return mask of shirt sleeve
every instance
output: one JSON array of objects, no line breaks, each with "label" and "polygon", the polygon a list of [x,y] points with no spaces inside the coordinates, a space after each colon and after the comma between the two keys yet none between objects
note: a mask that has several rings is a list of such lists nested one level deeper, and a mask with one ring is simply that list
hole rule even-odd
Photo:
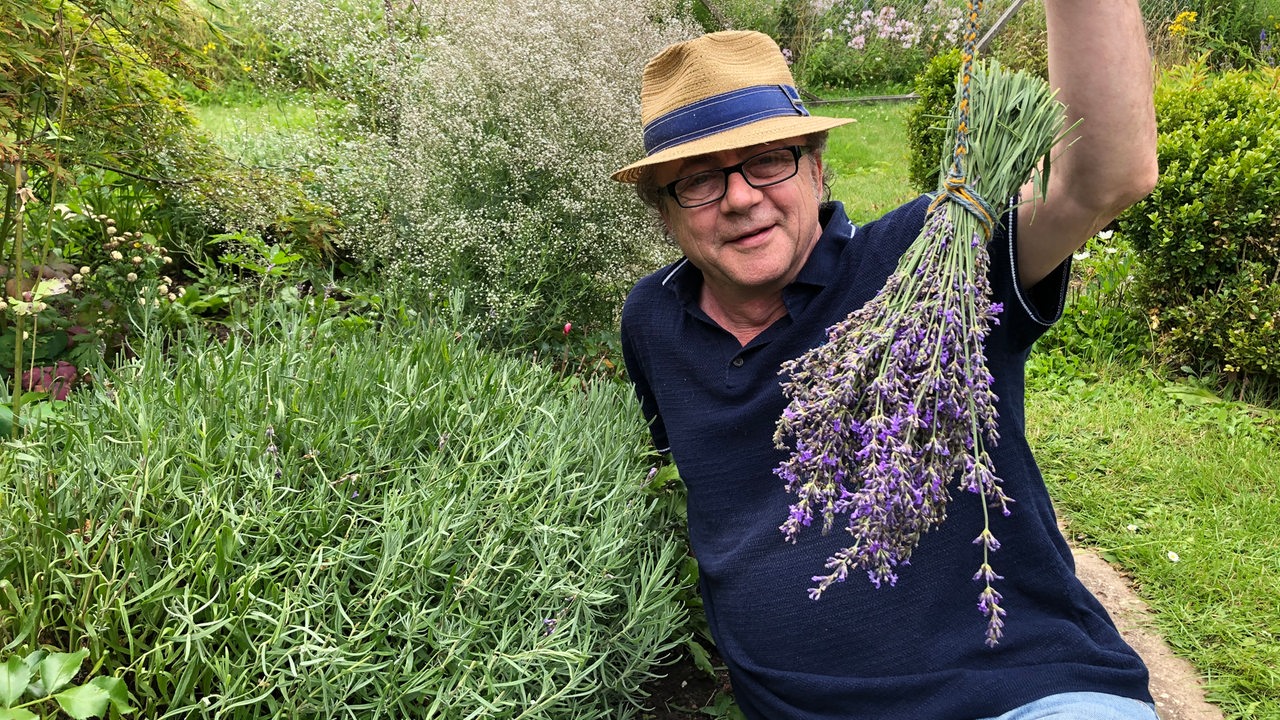
[{"label": "shirt sleeve", "polygon": [[1003,304],[1004,309],[1000,317],[1000,323],[1009,334],[1014,346],[1020,349],[1027,349],[1059,319],[1064,311],[1070,274],[1071,258],[1066,259],[1046,277],[1032,287],[1023,290],[1017,272],[1017,210],[1012,205],[997,229],[990,245],[990,274],[993,301]]},{"label": "shirt sleeve", "polygon": [[652,388],[628,329],[627,323],[623,322],[621,330],[621,343],[625,368],[632,383],[644,417],[648,425],[654,447],[659,453],[667,453],[671,450],[664,423],[658,409]]}]

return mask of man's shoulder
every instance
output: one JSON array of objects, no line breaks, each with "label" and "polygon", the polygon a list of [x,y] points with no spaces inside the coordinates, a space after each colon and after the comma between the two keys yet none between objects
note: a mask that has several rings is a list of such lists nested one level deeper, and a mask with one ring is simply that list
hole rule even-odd
[{"label": "man's shoulder", "polygon": [[640,315],[648,315],[663,306],[679,307],[679,298],[676,285],[682,274],[693,270],[686,258],[682,258],[639,279],[629,292],[623,307],[622,319],[625,322]]},{"label": "man's shoulder", "polygon": [[910,233],[913,239],[922,227],[930,204],[934,196],[930,194],[924,194],[907,201],[876,219],[858,227],[858,233],[875,234],[893,234]]}]

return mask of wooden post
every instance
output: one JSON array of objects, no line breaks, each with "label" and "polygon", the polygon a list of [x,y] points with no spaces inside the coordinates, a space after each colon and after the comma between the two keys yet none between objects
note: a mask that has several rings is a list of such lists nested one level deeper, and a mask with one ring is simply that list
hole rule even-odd
[{"label": "wooden post", "polygon": [[977,49],[979,53],[985,52],[987,46],[1012,18],[1016,13],[1028,0],[1015,0],[1011,4],[979,41],[977,45]]}]

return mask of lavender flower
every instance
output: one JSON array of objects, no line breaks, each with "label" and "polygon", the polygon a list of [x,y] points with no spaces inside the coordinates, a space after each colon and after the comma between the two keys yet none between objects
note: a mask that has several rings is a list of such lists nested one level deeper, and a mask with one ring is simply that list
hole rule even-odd
[{"label": "lavender flower", "polygon": [[[808,595],[814,599],[858,570],[876,587],[895,584],[923,534],[946,520],[953,478],[961,489],[980,496],[985,525],[975,541],[983,556],[974,580],[983,584],[977,607],[987,619],[986,642],[993,647],[1002,636],[1006,612],[992,583],[1003,578],[992,567],[989,556],[1001,547],[989,524],[989,506],[1009,516],[1011,499],[1005,494],[988,451],[998,442],[996,400],[983,344],[1003,309],[991,300],[987,243],[992,233],[992,214],[960,173],[957,160],[919,235],[877,297],[828,330],[828,342],[781,366],[783,392],[789,399],[773,438],[780,449],[794,448],[775,471],[796,498],[779,530],[792,542],[819,517],[823,534],[832,530],[839,515],[855,542],[829,558]],[[976,68],[972,76],[972,136],[965,150],[970,176],[980,177],[993,197],[1011,197],[1025,178],[1033,176],[1035,165],[1062,136],[1062,110],[1042,80],[1003,71],[993,62],[990,69]],[[953,132],[964,124],[953,118]]]}]

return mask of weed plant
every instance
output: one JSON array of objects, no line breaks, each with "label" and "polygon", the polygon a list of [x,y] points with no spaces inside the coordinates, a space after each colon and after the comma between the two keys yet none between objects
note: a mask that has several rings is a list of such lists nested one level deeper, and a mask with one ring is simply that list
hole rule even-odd
[{"label": "weed plant", "polygon": [[642,683],[683,622],[676,571],[683,550],[670,533],[667,501],[645,492],[645,433],[629,391],[617,383],[588,383],[482,352],[469,333],[392,311],[378,324],[334,322],[323,314],[271,313],[263,309],[220,342],[201,335],[144,338],[135,361],[99,375],[99,381],[0,454],[0,647],[7,653],[87,649],[105,675],[124,679],[141,718],[615,718],[631,716]]}]

